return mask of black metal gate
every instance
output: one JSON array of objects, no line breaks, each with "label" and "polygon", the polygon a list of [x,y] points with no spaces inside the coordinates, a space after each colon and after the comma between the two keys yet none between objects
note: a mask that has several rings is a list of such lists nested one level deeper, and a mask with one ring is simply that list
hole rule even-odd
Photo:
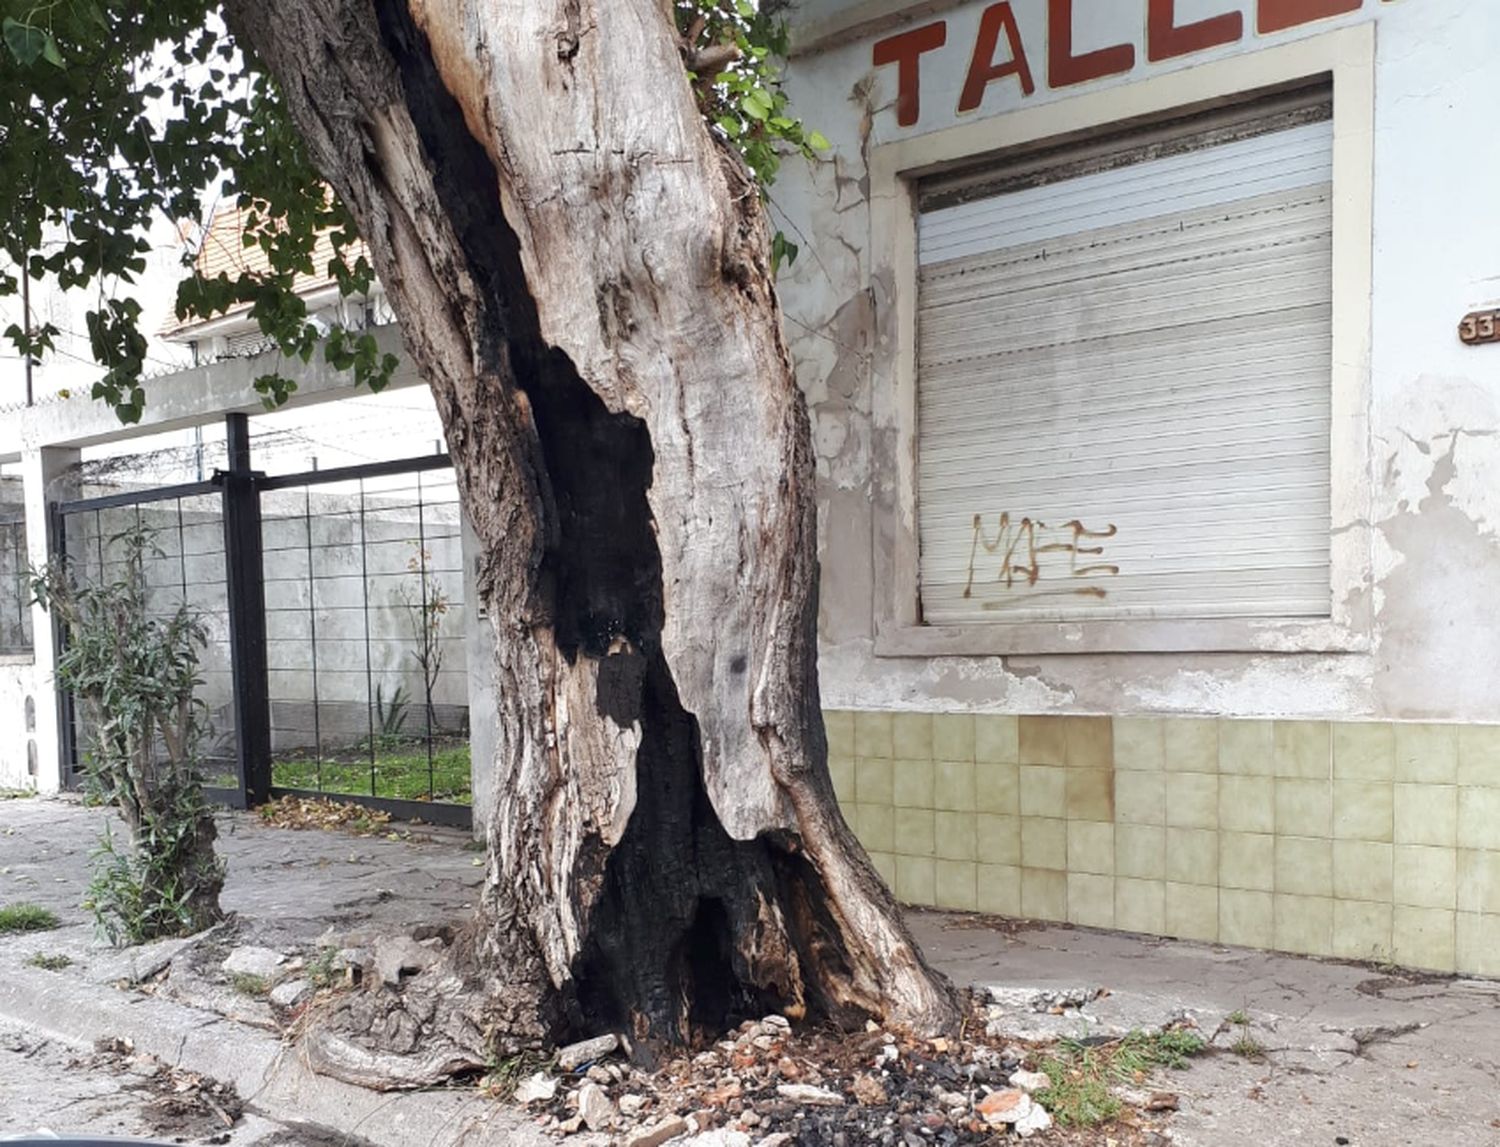
[{"label": "black metal gate", "polygon": [[[410,818],[468,826],[471,777],[460,521],[450,459],[442,455],[269,477],[252,469],[246,416],[228,417],[228,466],[209,481],[55,502],[54,543],[82,578],[109,576],[119,535],[128,527],[150,527],[158,554],[148,560],[147,584],[168,612],[185,600],[201,614],[210,638],[202,660],[200,694],[210,726],[205,764],[209,794],[232,807],[246,808],[280,795],[330,795]],[[63,698],[65,783],[76,785],[81,775],[76,716]]]}]

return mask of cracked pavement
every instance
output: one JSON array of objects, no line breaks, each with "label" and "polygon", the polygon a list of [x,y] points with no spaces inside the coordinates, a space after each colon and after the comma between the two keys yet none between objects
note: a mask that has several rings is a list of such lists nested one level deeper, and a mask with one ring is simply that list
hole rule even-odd
[{"label": "cracked pavement", "polygon": [[[1500,1144],[1500,982],[1444,977],[1241,949],[1055,926],[1017,928],[1009,921],[990,927],[975,919],[921,911],[908,916],[926,953],[958,983],[1013,984],[1042,988],[1103,987],[1111,994],[1084,1009],[1110,1028],[1153,1027],[1183,1013],[1193,1018],[1216,1050],[1161,1080],[1181,1096],[1181,1109],[1171,1128],[1181,1147],[1222,1147],[1241,1144],[1414,1145],[1440,1147]],[[1249,1057],[1232,1050],[1243,1039],[1260,1046],[1264,1055]],[[1245,1023],[1227,1021],[1242,1012]]]},{"label": "cracked pavement", "polygon": [[[1181,1096],[1181,1110],[1172,1123],[1174,1142],[1187,1147],[1264,1144],[1500,1146],[1500,982],[1457,979],[1226,947],[915,910],[908,917],[929,958],[957,983],[1048,989],[1103,988],[1108,994],[1086,1005],[1081,1016],[1017,1016],[1068,1036],[1152,1027],[1184,1014],[1194,1019],[1215,1050],[1160,1081]],[[342,937],[463,920],[475,900],[482,877],[478,853],[461,833],[421,825],[411,839],[357,838],[341,833],[267,828],[253,817],[234,813],[221,820],[221,848],[230,870],[223,900],[258,942],[285,950],[314,944],[331,926]],[[60,973],[112,993],[107,985],[143,972],[140,955],[96,947],[82,902],[88,857],[104,813],[66,800],[32,800],[0,802],[0,904],[24,899],[49,906],[64,919],[61,930],[0,939],[0,968],[11,968],[35,952],[66,952],[76,964]],[[0,1096],[18,1094],[12,1080],[23,1057],[0,1054]],[[1251,1058],[1231,1050],[1257,1044],[1265,1054]],[[0,1121],[0,1133],[21,1127]]]}]

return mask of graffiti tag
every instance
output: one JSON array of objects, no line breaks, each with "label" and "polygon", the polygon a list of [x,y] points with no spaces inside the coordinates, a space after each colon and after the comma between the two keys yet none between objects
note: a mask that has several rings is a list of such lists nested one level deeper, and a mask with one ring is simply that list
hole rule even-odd
[{"label": "graffiti tag", "polygon": [[[971,550],[963,598],[971,598],[977,583],[998,585],[1007,590],[1033,590],[1045,579],[1049,584],[1066,579],[1101,579],[1118,575],[1120,566],[1103,561],[1104,542],[1118,534],[1114,524],[1091,530],[1076,518],[1057,527],[1030,517],[1013,518],[1008,511],[998,515],[993,535],[986,530],[984,514],[974,514]],[[1107,590],[1100,584],[1080,585],[1069,580],[1065,584],[1044,586],[1038,591],[1101,598],[1107,597]],[[1015,599],[987,602],[984,608],[1003,608]],[[997,557],[998,565],[990,567],[986,557]]]}]

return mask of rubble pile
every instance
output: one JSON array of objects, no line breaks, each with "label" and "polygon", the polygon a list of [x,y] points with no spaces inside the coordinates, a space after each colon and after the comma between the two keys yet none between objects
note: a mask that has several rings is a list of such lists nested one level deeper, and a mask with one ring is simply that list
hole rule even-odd
[{"label": "rubble pile", "polygon": [[[591,1132],[603,1134],[614,1147],[939,1147],[1031,1138],[1054,1127],[1047,1106],[1051,1078],[1037,1069],[1041,1051],[983,1034],[987,1012],[982,1005],[974,1011],[973,1038],[916,1040],[870,1026],[862,1034],[797,1030],[781,1015],[744,1023],[713,1047],[647,1071],[632,1064],[628,1042],[610,1033],[561,1050],[548,1068],[517,1080],[512,1101],[525,1107],[538,1126],[561,1138]],[[1138,1110],[1117,1133],[1121,1143],[1165,1143]]]}]

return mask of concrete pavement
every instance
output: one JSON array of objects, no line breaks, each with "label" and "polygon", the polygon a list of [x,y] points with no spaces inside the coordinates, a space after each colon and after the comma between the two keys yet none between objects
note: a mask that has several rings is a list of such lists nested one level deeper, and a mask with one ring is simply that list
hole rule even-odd
[{"label": "concrete pavement", "polygon": [[[1500,986],[1229,948],[921,911],[911,921],[930,958],[957,982],[1042,988],[1105,988],[1106,994],[1072,1017],[1014,1016],[1017,1027],[1051,1024],[1069,1036],[1158,1024],[1178,1015],[1190,1016],[1219,1049],[1164,1080],[1183,1100],[1172,1127],[1178,1144],[1500,1145]],[[66,922],[58,931],[0,939],[0,1022],[19,1023],[58,1045],[85,1047],[101,1036],[125,1036],[164,1060],[233,1083],[252,1110],[268,1120],[297,1119],[354,1132],[379,1145],[554,1142],[468,1088],[382,1097],[311,1074],[247,1002],[239,1020],[226,1018],[213,1000],[176,1001],[111,986],[151,970],[150,953],[121,954],[96,946],[80,903],[87,880],[87,857],[103,814],[63,800],[0,802],[0,904],[27,900],[51,906]],[[230,868],[224,899],[259,945],[309,951],[332,929],[340,937],[460,921],[478,893],[481,857],[461,834],[423,827],[409,839],[355,838],[342,833],[272,829],[239,814],[223,821],[222,849]],[[69,954],[77,963],[56,973],[25,965],[35,952]],[[1262,1047],[1265,1055],[1251,1059],[1228,1049]],[[9,1083],[8,1059],[0,1056],[0,1083]]]}]

